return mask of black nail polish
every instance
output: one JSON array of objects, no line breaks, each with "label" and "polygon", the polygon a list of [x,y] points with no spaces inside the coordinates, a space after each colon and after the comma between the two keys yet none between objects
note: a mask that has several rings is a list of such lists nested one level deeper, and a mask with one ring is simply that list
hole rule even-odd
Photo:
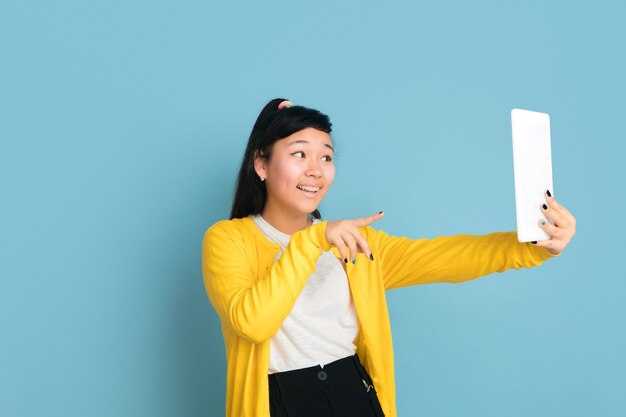
[{"label": "black nail polish", "polygon": [[347,264],[348,263],[348,259],[346,258],[344,258],[344,262]]},{"label": "black nail polish", "polygon": [[546,191],[546,192],[549,197],[553,197],[552,196],[549,190]]},{"label": "black nail polish", "polygon": [[531,241],[532,244],[537,244],[537,241]]},{"label": "black nail polish", "polygon": [[372,256],[371,252],[369,257],[373,262],[374,259],[373,254]]},{"label": "black nail polish", "polygon": [[544,211],[545,210],[549,209],[548,208],[546,204],[543,204]]}]

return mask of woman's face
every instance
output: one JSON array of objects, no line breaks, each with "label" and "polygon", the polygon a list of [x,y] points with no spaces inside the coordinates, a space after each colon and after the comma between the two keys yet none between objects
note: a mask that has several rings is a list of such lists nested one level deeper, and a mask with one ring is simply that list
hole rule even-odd
[{"label": "woman's face", "polygon": [[258,175],[265,178],[267,193],[266,207],[270,207],[274,210],[285,210],[290,216],[311,213],[318,207],[333,182],[335,175],[335,171],[332,142],[329,134],[312,128],[306,128],[274,143],[271,159],[267,161],[260,158],[255,158],[255,169]]}]

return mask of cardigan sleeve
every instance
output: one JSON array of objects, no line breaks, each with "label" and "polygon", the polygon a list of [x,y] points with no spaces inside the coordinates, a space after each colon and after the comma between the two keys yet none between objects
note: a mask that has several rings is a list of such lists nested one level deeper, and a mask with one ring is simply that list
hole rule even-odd
[{"label": "cardigan sleeve", "polygon": [[528,243],[518,243],[516,232],[497,232],[484,235],[463,234],[452,236],[443,236],[432,239],[412,239],[405,237],[390,236],[381,230],[375,232],[376,245],[381,264],[385,289],[390,289],[419,284],[448,282],[446,283],[459,283],[497,272],[503,272],[512,268],[516,269],[527,268],[540,265],[543,261],[558,256],[550,253],[547,249]]},{"label": "cardigan sleeve", "polygon": [[244,240],[253,238],[231,228],[220,226],[220,222],[210,228],[205,234],[203,241],[202,257],[203,279],[208,296],[223,324],[230,326],[237,334],[255,343],[260,343],[274,335],[290,312],[307,280],[314,271],[316,262],[323,250],[330,250],[330,244],[326,241],[325,234],[327,222],[320,222],[292,235],[289,243],[279,259],[271,265],[268,270],[255,273],[257,258],[256,247]]}]

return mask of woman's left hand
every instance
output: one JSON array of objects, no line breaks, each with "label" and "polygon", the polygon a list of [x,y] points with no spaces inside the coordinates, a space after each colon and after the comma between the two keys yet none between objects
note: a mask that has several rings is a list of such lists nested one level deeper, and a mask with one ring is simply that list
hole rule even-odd
[{"label": "woman's left hand", "polygon": [[536,245],[546,248],[551,254],[560,254],[570,242],[576,232],[576,219],[566,208],[561,205],[552,197],[548,190],[545,194],[547,203],[542,205],[541,210],[547,218],[553,221],[554,225],[543,220],[539,220],[539,224],[542,229],[552,237],[548,240],[538,241]]}]

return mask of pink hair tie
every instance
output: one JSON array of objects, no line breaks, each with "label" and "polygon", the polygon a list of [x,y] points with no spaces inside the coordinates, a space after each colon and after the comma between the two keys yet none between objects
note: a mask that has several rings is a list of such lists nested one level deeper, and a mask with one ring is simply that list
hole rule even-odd
[{"label": "pink hair tie", "polygon": [[284,100],[278,105],[278,109],[280,110],[286,107],[287,108],[294,106],[292,102],[288,100]]}]

